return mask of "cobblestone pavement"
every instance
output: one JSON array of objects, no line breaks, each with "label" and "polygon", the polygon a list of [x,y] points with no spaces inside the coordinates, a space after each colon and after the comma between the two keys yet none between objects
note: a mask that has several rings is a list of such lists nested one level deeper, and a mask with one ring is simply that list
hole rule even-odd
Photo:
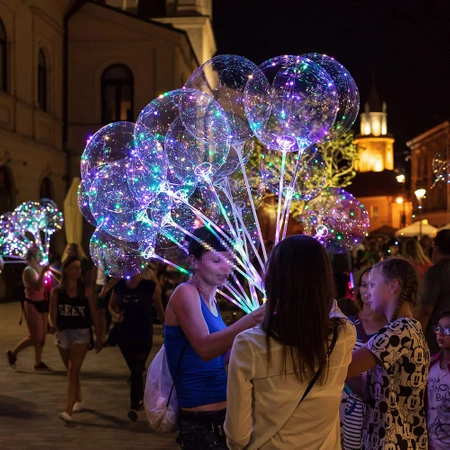
[{"label": "cobblestone pavement", "polygon": [[[128,371],[125,363],[117,347],[106,347],[97,355],[93,352],[88,352],[81,373],[81,381],[85,410],[74,415],[75,423],[67,424],[60,420],[56,415],[65,409],[67,383],[63,364],[54,343],[54,336],[48,335],[47,342],[43,354],[43,361],[53,370],[47,373],[38,373],[33,370],[34,362],[34,351],[32,347],[20,352],[15,371],[6,364],[6,351],[12,347],[27,334],[26,323],[19,327],[20,303],[0,303],[0,449],[96,449],[134,449],[169,450],[178,448],[174,441],[174,436],[162,436],[155,433],[149,428],[144,412],[140,412],[138,421],[134,423],[127,418],[129,400]],[[156,354],[162,342],[162,328],[157,326],[155,330],[154,345],[150,359]]]}]

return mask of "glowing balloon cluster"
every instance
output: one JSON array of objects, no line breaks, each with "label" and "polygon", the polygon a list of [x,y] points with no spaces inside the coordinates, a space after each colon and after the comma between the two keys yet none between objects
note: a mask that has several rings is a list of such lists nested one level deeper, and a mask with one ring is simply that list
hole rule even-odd
[{"label": "glowing balloon cluster", "polygon": [[433,158],[432,162],[432,166],[433,172],[435,176],[435,179],[431,188],[432,190],[438,182],[441,181],[447,182],[448,180],[447,170],[449,162],[438,152],[436,152]]},{"label": "glowing balloon cluster", "polygon": [[[247,311],[256,308],[263,292],[262,274],[267,261],[267,253],[256,209],[257,200],[268,190],[278,197],[275,243],[286,235],[292,199],[302,200],[309,206],[304,215],[305,227],[324,244],[336,251],[347,251],[364,236],[368,225],[367,213],[357,201],[344,191],[324,191],[326,180],[326,165],[315,143],[339,138],[352,126],[359,109],[359,94],[355,83],[346,69],[331,57],[311,53],[299,56],[279,56],[257,66],[246,58],[234,55],[219,55],[206,62],[193,73],[182,88],[164,94],[150,102],[140,113],[135,123],[125,122],[112,123],[99,130],[88,142],[81,159],[82,179],[78,194],[80,210],[87,221],[97,228],[90,241],[90,251],[95,264],[113,277],[129,277],[142,271],[149,259],[156,258],[186,273],[189,269],[187,239],[197,239],[192,232],[200,226],[207,226],[235,256],[233,280],[224,286],[223,295]],[[255,135],[272,155],[256,170],[248,164],[253,152]]]},{"label": "glowing balloon cluster", "polygon": [[21,204],[14,211],[0,215],[0,252],[5,256],[12,258],[24,259],[28,249],[34,246],[39,248],[43,255],[43,264],[47,263],[51,235],[62,228],[63,220],[62,213],[58,211],[56,204],[51,199],[43,198],[38,202],[28,201]]}]

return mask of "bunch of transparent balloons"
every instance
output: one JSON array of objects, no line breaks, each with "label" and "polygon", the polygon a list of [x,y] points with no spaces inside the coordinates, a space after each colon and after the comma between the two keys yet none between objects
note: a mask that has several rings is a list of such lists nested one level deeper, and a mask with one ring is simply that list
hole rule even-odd
[{"label": "bunch of transparent balloons", "polygon": [[432,163],[432,167],[435,178],[433,183],[430,189],[433,189],[439,181],[448,182],[448,176],[447,172],[449,161],[438,152],[436,152],[433,158]]},{"label": "bunch of transparent balloons", "polygon": [[12,262],[15,260],[24,260],[27,252],[31,247],[35,247],[39,248],[43,256],[42,264],[47,264],[50,244],[50,236],[54,233],[62,228],[63,222],[63,215],[58,209],[55,203],[50,199],[42,198],[39,202],[29,201],[23,203],[17,207],[14,211],[6,213],[0,216],[0,254],[8,257],[8,262]]},{"label": "bunch of transparent balloons", "polygon": [[[259,305],[258,299],[263,292],[262,274],[268,257],[255,205],[267,189],[277,197],[276,236],[264,236],[276,243],[286,236],[292,198],[307,200],[310,204],[302,219],[307,232],[335,251],[347,251],[365,237],[369,224],[368,216],[363,206],[348,193],[340,189],[323,189],[326,179],[325,163],[315,144],[336,139],[351,128],[359,111],[359,95],[357,87],[349,72],[338,62],[329,56],[311,53],[299,56],[278,56],[258,66],[244,57],[233,55],[216,56],[197,69],[181,89],[165,93],[152,101],[141,111],[135,123],[125,122],[112,123],[99,130],[88,142],[81,158],[81,182],[78,195],[80,209],[86,220],[96,227],[90,243],[90,252],[95,264],[112,277],[129,277],[141,272],[151,258],[157,259],[187,274],[189,269],[186,237],[197,240],[192,231],[205,225],[235,254],[233,278],[222,289],[222,295],[249,312]],[[280,164],[262,166],[258,173],[248,163],[253,151],[254,135],[269,151],[277,154]],[[249,182],[250,176],[259,179],[259,183]]]}]

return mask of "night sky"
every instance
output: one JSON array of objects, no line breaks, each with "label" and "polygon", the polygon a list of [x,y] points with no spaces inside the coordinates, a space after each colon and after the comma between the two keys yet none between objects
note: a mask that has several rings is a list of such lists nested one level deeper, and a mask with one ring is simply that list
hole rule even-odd
[{"label": "night sky", "polygon": [[[219,53],[232,53],[245,56],[257,64],[277,55],[313,52],[324,53],[333,56],[349,70],[358,85],[361,96],[361,110],[367,98],[374,72],[381,99],[387,103],[388,121],[388,131],[395,136],[396,165],[402,164],[407,141],[430,128],[450,118],[450,1],[359,1],[245,0],[214,0],[213,22]],[[359,133],[359,118],[354,127]]]}]

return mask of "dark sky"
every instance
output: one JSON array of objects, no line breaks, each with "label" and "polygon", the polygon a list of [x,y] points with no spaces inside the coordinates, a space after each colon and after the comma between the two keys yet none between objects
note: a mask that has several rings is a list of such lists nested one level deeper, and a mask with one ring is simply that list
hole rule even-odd
[{"label": "dark sky", "polygon": [[[401,152],[407,150],[406,141],[449,118],[450,112],[450,1],[418,1],[414,0],[362,1],[242,0],[214,0],[213,21],[219,53],[233,53],[245,56],[257,64],[277,55],[313,52],[324,53],[333,56],[349,70],[358,85],[361,96],[361,109],[367,98],[373,73],[376,73],[376,82],[381,99],[387,103],[388,113],[388,130],[395,138],[396,164],[401,163]],[[356,123],[359,132],[359,118]]]}]

